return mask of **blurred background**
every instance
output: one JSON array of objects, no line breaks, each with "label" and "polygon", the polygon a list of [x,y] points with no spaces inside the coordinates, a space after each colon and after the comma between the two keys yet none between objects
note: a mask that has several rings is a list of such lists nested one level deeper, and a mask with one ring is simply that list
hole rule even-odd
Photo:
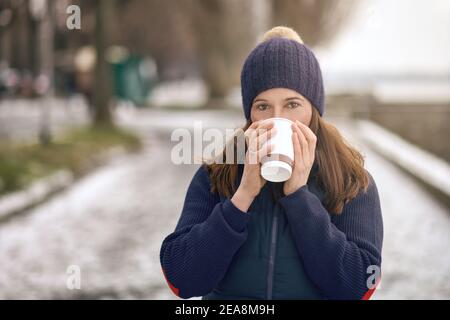
[{"label": "blurred background", "polygon": [[450,3],[445,0],[424,1],[416,0],[171,0],[0,0],[0,299],[176,299],[164,281],[159,262],[159,251],[163,238],[173,231],[180,215],[187,187],[199,164],[175,165],[171,160],[171,150],[178,142],[171,139],[172,130],[182,127],[192,131],[195,121],[202,121],[203,128],[237,128],[245,124],[241,103],[239,76],[244,59],[266,30],[279,24],[293,27],[317,55],[323,71],[327,96],[325,119],[337,126],[346,139],[364,154],[366,167],[374,177],[379,191],[384,220],[383,281],[372,299],[450,299],[450,143]]}]

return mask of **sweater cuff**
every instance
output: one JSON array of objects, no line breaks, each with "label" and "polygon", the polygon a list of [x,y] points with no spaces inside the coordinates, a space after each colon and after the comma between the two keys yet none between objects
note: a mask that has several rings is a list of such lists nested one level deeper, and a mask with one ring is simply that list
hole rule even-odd
[{"label": "sweater cuff", "polygon": [[[304,206],[311,201],[308,200],[312,200],[314,204],[314,200],[310,197],[316,197],[316,195],[312,193],[309,189],[307,184],[304,185],[294,192],[290,194],[279,199],[280,204],[285,208],[285,210],[289,212],[291,208],[297,209],[296,211],[301,208],[303,209],[307,208]],[[299,210],[303,212],[305,210]]]},{"label": "sweater cuff", "polygon": [[[306,217],[315,221],[321,220],[324,216],[330,219],[327,210],[323,206],[319,198],[314,193],[309,190],[308,185],[305,185],[300,188],[291,194],[283,197],[279,199],[280,204],[284,207],[288,216],[292,219],[297,222],[302,220]],[[301,223],[304,224],[305,220]]]},{"label": "sweater cuff", "polygon": [[231,227],[238,232],[242,232],[245,228],[250,218],[250,214],[242,211],[233,204],[230,199],[226,198],[222,204],[222,210],[224,218]]},{"label": "sweater cuff", "polygon": [[284,204],[288,204],[293,201],[292,200],[296,201],[298,198],[304,196],[305,194],[309,194],[312,192],[310,192],[307,184],[305,184],[294,192],[288,195],[286,195],[282,197],[279,199],[280,203]]}]

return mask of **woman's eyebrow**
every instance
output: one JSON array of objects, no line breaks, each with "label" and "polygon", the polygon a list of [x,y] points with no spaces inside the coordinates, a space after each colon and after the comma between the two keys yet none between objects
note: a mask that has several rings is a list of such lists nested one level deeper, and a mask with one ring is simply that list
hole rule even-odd
[{"label": "woman's eyebrow", "polygon": [[267,100],[259,98],[257,99],[256,99],[252,102],[255,103],[259,101],[262,101],[267,102]]},{"label": "woman's eyebrow", "polygon": [[292,100],[300,100],[304,101],[305,100],[301,97],[297,96],[295,97],[289,97],[285,99],[285,101]]},{"label": "woman's eyebrow", "polygon": [[[294,100],[299,100],[304,101],[304,98],[303,98],[299,96],[295,96],[291,97],[285,98],[285,101]],[[259,101],[267,102],[268,100],[260,98],[253,100],[253,104]]]}]

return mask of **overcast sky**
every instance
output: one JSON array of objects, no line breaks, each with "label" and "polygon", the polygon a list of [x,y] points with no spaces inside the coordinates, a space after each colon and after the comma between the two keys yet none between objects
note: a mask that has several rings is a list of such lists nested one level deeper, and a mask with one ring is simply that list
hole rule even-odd
[{"label": "overcast sky", "polygon": [[428,1],[418,0],[365,0],[356,6],[355,11],[342,31],[326,49],[316,49],[324,73],[367,74],[379,73],[386,74],[427,73],[441,73],[450,74],[450,0],[432,0]]}]

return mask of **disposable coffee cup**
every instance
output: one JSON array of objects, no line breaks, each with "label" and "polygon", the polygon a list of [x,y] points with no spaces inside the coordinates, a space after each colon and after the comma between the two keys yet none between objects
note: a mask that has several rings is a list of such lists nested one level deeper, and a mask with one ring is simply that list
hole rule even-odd
[{"label": "disposable coffee cup", "polygon": [[273,182],[282,182],[287,180],[291,177],[294,160],[294,151],[292,139],[292,126],[293,122],[284,118],[271,118],[263,121],[264,122],[269,121],[273,121],[276,132],[266,143],[272,145],[272,149],[268,155],[264,156],[261,160],[261,175],[265,180]]}]

